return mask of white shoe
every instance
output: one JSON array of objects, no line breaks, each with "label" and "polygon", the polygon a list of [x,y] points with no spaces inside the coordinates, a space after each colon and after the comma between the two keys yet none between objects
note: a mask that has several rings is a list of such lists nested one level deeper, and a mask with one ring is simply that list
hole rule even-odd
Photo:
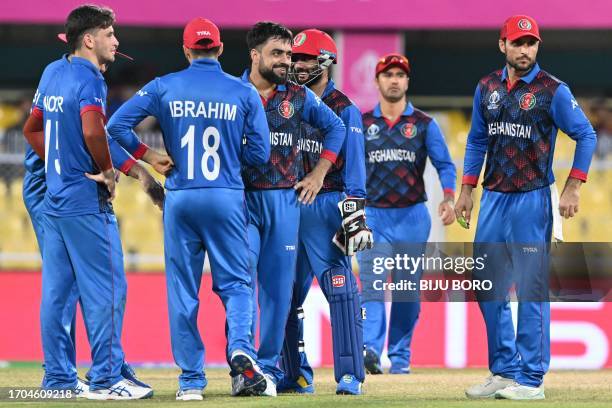
[{"label": "white shoe", "polygon": [[513,383],[512,385],[508,386],[503,389],[496,392],[495,397],[497,399],[522,400],[538,400],[545,399],[545,396],[543,387],[533,387],[517,384],[519,383]]},{"label": "white shoe", "polygon": [[75,393],[76,398],[86,398],[86,397],[89,392],[89,384],[85,381],[80,378],[77,378],[77,385],[74,390],[74,395]]},{"label": "white shoe", "polygon": [[185,401],[199,401],[203,400],[203,390],[201,389],[189,389],[185,390],[179,389],[176,394],[176,400]]},{"label": "white shoe", "polygon": [[272,376],[268,374],[264,374],[264,376],[266,380],[266,388],[262,394],[263,396],[276,397],[277,395],[276,385],[274,380]]},{"label": "white shoe", "polygon": [[514,380],[502,377],[498,375],[490,375],[485,381],[484,383],[472,386],[465,391],[466,396],[471,399],[490,398],[495,398],[496,392],[505,388],[510,385],[514,384]]},{"label": "white shoe", "polygon": [[145,399],[153,396],[153,389],[139,386],[126,379],[122,379],[110,387],[97,390],[90,390],[86,395],[86,399],[99,400],[124,400]]},{"label": "white shoe", "polygon": [[236,350],[232,355],[230,361],[230,365],[234,374],[238,374],[232,377],[232,396],[240,396],[261,395],[267,388],[267,383],[266,378],[253,359],[247,354],[240,350]]}]

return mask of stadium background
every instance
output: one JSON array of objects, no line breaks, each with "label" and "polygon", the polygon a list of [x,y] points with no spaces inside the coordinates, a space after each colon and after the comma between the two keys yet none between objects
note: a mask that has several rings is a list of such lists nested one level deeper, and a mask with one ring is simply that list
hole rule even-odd
[{"label": "stadium background", "polygon": [[[221,28],[225,51],[220,61],[226,71],[237,76],[250,64],[244,37],[249,26],[259,20],[272,20],[287,24],[295,33],[313,26],[332,32],[338,44],[340,62],[333,70],[333,79],[364,111],[372,108],[377,99],[372,76],[377,57],[396,50],[409,56],[413,69],[408,97],[416,106],[433,114],[442,126],[460,177],[474,87],[481,76],[502,66],[504,60],[497,48],[498,31],[504,19],[515,12],[532,15],[540,24],[543,40],[538,59],[541,66],[568,83],[598,132],[598,148],[587,183],[582,188],[580,214],[564,225],[565,240],[574,242],[607,241],[612,227],[612,167],[610,159],[612,140],[612,5],[602,0],[587,1],[590,7],[575,8],[547,0],[536,3],[520,0],[494,10],[486,1],[433,0],[429,1],[310,0],[298,2],[283,0],[241,0],[215,4],[198,1],[108,1],[102,2],[116,10],[120,50],[134,57],[136,62],[116,61],[106,75],[109,86],[108,108],[111,113],[151,78],[187,66],[181,51],[182,26],[193,16],[212,18]],[[56,39],[67,13],[81,1],[2,3],[0,8],[0,321],[5,329],[0,337],[0,361],[36,361],[42,358],[38,326],[38,310],[40,295],[40,262],[35,237],[21,197],[24,142],[21,130],[43,67],[66,51],[65,46]],[[123,176],[119,185],[115,208],[120,224],[129,288],[124,337],[127,356],[134,363],[171,364],[164,277],[161,213],[152,206],[137,184]],[[476,305],[459,303],[426,303],[414,339],[414,366],[466,367],[486,365],[484,329]],[[552,341],[552,368],[592,368],[611,367],[612,309],[607,303],[553,304]],[[314,289],[306,304],[306,344],[313,363],[323,366],[332,364],[328,309],[320,290]],[[210,289],[210,275],[204,275],[200,324],[207,348],[207,363],[224,364],[223,308]],[[565,135],[558,136],[554,168],[560,190],[571,166],[574,143]],[[471,241],[474,230],[465,231],[457,225],[444,229],[434,222],[431,241]],[[150,147],[164,148],[155,121],[147,121],[137,130]],[[428,165],[428,193],[433,211],[442,195],[435,174]],[[78,359],[87,362],[88,348],[82,324],[79,318]]]}]

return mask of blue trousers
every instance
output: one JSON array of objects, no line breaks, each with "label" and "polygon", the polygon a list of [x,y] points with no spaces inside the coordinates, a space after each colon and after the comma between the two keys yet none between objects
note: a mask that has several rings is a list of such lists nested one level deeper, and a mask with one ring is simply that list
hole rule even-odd
[{"label": "blue trousers", "polygon": [[182,371],[179,377],[180,389],[203,389],[207,383],[204,372],[205,349],[197,325],[199,302],[199,292],[206,252],[208,254],[211,270],[213,290],[220,298],[226,311],[227,358],[235,351],[241,350],[255,358],[255,353],[251,343],[252,293],[250,276],[248,267],[247,215],[243,190],[216,188],[172,190],[167,192],[164,209],[164,246],[169,314],[172,350],[175,361]]},{"label": "blue trousers", "polygon": [[124,358],[121,342],[121,336],[127,288],[123,266],[123,256],[116,218],[111,212],[71,217],[60,217],[45,215],[43,219],[44,238],[42,295],[40,319],[45,369],[45,382],[43,386],[47,388],[74,388],[77,381],[74,357],[74,342],[70,336],[71,328],[66,326],[69,316],[74,316],[77,300],[72,296],[76,284],[80,296],[84,320],[92,355],[91,378],[90,386],[92,390],[110,386],[121,379],[121,368]]},{"label": "blue trousers", "polygon": [[[294,345],[289,344],[292,330],[298,333],[298,344],[303,344],[303,321],[298,317],[297,310],[303,305],[315,275],[321,286],[324,275],[335,268],[342,268],[352,274],[351,259],[343,254],[332,242],[332,238],[342,223],[342,219],[337,204],[345,198],[344,194],[339,192],[320,193],[311,206],[301,206],[298,254],[291,312],[287,324],[287,336],[283,351],[283,368],[287,377],[294,381],[302,375],[308,384],[313,384],[313,371],[303,350],[299,351],[299,358],[295,358]],[[345,375],[350,374],[363,381],[363,376],[361,372],[353,372],[354,358],[359,359],[362,366],[362,356],[361,352],[363,345],[359,340],[356,350],[352,350],[352,340],[346,337],[352,337],[352,332],[339,329],[342,325],[354,324],[354,317],[343,314],[343,321],[332,321],[332,334],[338,338],[333,339],[334,347],[334,368],[337,381]],[[330,318],[334,319],[333,312]]]},{"label": "blue trousers", "polygon": [[[365,310],[364,331],[364,342],[367,348],[372,348],[380,357],[382,353],[387,332],[384,292],[374,290],[374,280],[388,281],[387,272],[391,272],[391,277],[394,282],[406,279],[418,283],[422,274],[422,268],[410,275],[400,271],[387,271],[381,274],[375,273],[374,264],[376,258],[395,257],[396,254],[406,254],[416,257],[420,256],[423,252],[431,230],[431,217],[424,202],[403,208],[384,208],[366,207],[367,223],[373,232],[374,248],[370,251],[358,252],[357,257],[360,269],[360,277],[362,284],[362,306]],[[413,334],[420,312],[420,302],[417,292],[405,297],[393,294],[388,332],[388,355],[393,367],[400,369],[409,367],[411,353],[410,346]]]},{"label": "blue trousers", "polygon": [[253,321],[255,326],[257,319],[257,303],[259,307],[259,337],[258,362],[264,373],[271,375],[278,381],[282,376],[282,371],[277,367],[282,348],[286,323],[290,308],[295,271],[297,240],[300,217],[300,208],[295,191],[290,189],[248,191],[246,195],[250,218],[249,231],[250,264],[254,295],[258,298],[253,303]]},{"label": "blue trousers", "polygon": [[488,252],[487,270],[482,273],[496,278],[494,284],[498,284],[498,291],[507,292],[513,282],[517,284],[517,294],[519,299],[517,332],[515,335],[509,302],[498,295],[492,299],[481,294],[479,304],[486,326],[487,334],[489,369],[494,374],[514,379],[520,384],[539,387],[550,364],[550,305],[547,300],[548,244],[551,238],[553,220],[550,188],[546,187],[523,193],[505,193],[483,190],[475,240],[475,252]]}]

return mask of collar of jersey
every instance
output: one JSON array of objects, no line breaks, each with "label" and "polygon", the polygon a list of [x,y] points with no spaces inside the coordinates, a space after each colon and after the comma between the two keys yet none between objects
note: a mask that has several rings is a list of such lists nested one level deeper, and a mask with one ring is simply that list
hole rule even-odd
[{"label": "collar of jersey", "polygon": [[68,59],[69,55],[70,54],[66,54],[65,53],[64,58],[67,63],[77,65],[81,65],[91,70],[95,73],[101,76],[102,75],[99,69],[90,61],[84,58],[73,55],[70,59]]},{"label": "collar of jersey", "polygon": [[[245,82],[250,83],[250,79],[249,78],[251,70],[250,69],[246,69],[243,73],[241,77],[241,79]],[[280,84],[276,86],[276,91],[278,91],[282,92],[286,91],[286,85],[282,84]]]},{"label": "collar of jersey", "polygon": [[201,58],[193,60],[192,59],[191,66],[194,67],[201,69],[211,71],[220,71],[221,67],[219,61],[215,59],[211,58]]},{"label": "collar of jersey", "polygon": [[[528,74],[518,79],[526,83],[530,84],[535,78],[540,71],[540,67],[539,67],[538,63],[536,63]],[[502,82],[507,80],[508,75],[507,72],[507,66],[503,68],[501,78]]]},{"label": "collar of jersey", "polygon": [[324,98],[328,96],[335,88],[335,84],[332,79],[329,79],[329,80],[322,94],[322,98]]},{"label": "collar of jersey", "polygon": [[[414,112],[414,108],[411,102],[407,102],[406,107],[404,111],[401,116],[409,116]],[[374,109],[373,111],[373,115],[378,118],[382,117],[382,113],[381,111],[380,104],[377,104]]]}]

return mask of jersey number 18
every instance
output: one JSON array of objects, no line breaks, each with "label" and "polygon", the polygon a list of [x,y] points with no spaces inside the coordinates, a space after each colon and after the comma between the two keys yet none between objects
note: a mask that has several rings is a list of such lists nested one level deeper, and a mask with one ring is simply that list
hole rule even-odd
[{"label": "jersey number 18", "polygon": [[[220,134],[217,128],[210,126],[203,131],[202,142],[204,148],[204,152],[201,161],[201,170],[204,177],[208,180],[212,181],[218,178],[220,167],[220,157],[218,153],[218,149],[220,144]],[[187,172],[187,176],[189,180],[194,179],[194,175],[195,125],[190,125],[186,133],[181,139],[181,148],[187,146],[187,155],[188,159]],[[212,159],[212,169],[209,168],[209,159]],[[212,144],[209,142],[212,136]]]}]

